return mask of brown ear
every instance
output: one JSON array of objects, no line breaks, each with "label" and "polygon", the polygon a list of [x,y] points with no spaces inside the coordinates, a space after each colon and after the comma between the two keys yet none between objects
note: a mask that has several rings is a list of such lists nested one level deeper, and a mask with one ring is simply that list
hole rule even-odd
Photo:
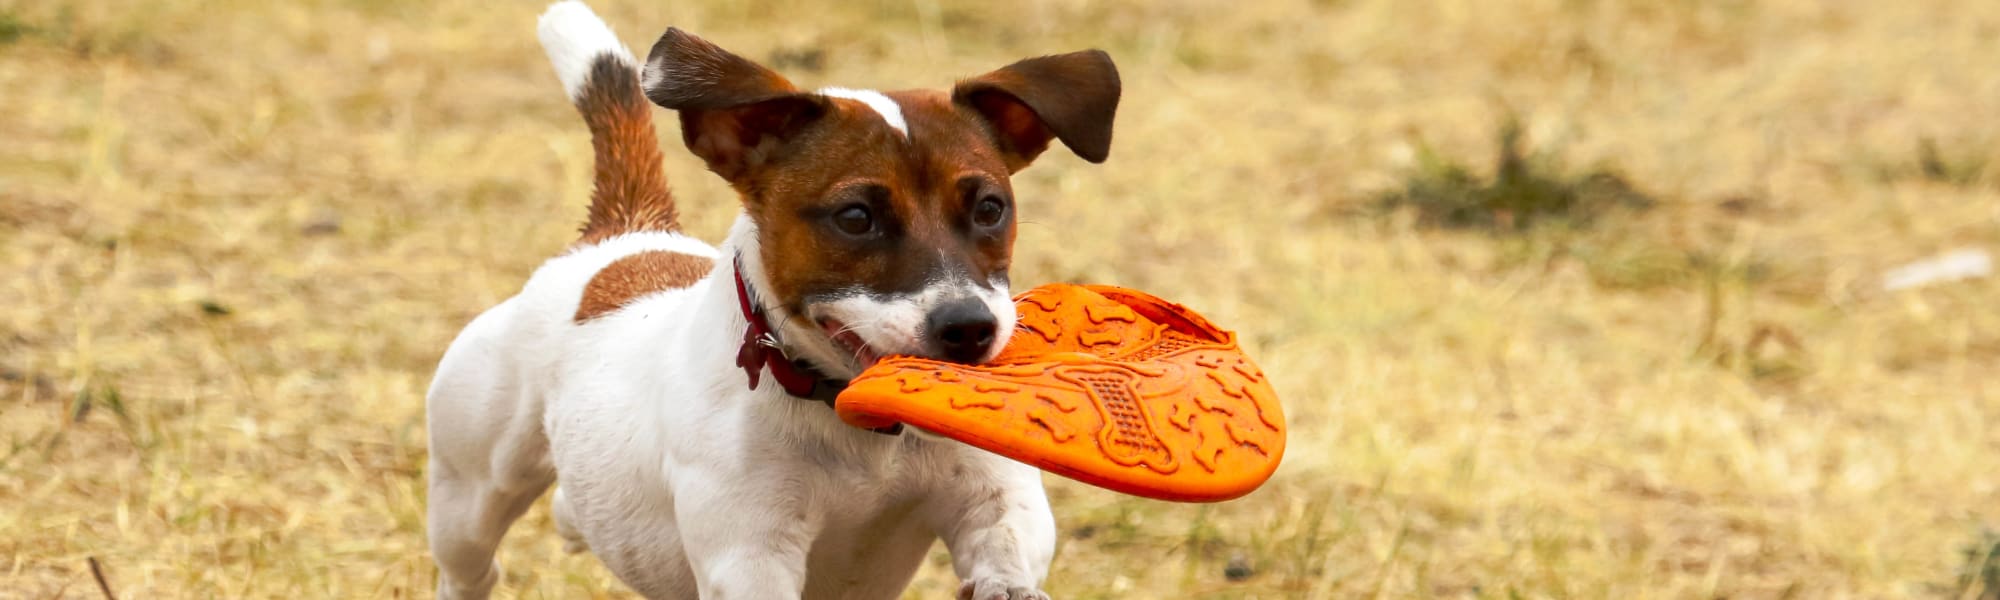
[{"label": "brown ear", "polygon": [[803,93],[777,73],[678,29],[670,27],[653,46],[643,70],[642,86],[648,99],[665,108],[679,111],[686,147],[705,160],[712,170],[734,184],[763,162],[776,147],[805,125],[825,113],[826,101],[816,95]]},{"label": "brown ear", "polygon": [[953,100],[980,113],[992,126],[1011,171],[1023,168],[1046,149],[1050,138],[1059,139],[1077,155],[1096,164],[1107,159],[1121,86],[1116,67],[1108,54],[1098,49],[1071,53],[1027,59],[977,77],[960,81],[953,90]]}]

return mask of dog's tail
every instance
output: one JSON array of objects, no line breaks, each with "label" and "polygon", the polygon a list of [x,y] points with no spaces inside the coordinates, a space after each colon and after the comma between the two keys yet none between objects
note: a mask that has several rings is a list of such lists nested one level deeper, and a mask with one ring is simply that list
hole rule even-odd
[{"label": "dog's tail", "polygon": [[651,106],[639,85],[639,64],[606,24],[580,1],[568,0],[552,4],[539,19],[538,36],[563,86],[582,115],[591,133],[595,164],[594,189],[588,221],[582,229],[582,242],[591,243],[631,231],[678,231],[677,212],[662,171],[662,156],[651,120]]}]

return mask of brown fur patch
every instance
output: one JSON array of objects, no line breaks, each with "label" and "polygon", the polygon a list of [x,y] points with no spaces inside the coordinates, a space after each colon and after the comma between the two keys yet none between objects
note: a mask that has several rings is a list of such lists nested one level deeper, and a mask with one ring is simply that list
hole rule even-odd
[{"label": "brown fur patch", "polygon": [[673,231],[678,229],[676,210],[661,169],[662,156],[656,140],[650,114],[651,108],[639,86],[638,73],[622,62],[601,57],[593,66],[585,91],[575,102],[591,133],[595,159],[594,190],[587,223],[583,229],[580,244],[592,244],[620,234],[635,231]]},{"label": "brown fur patch", "polygon": [[953,99],[982,113],[994,128],[1003,151],[1009,154],[1010,166],[1018,171],[1041,152],[1051,137],[1058,138],[1080,157],[1096,164],[1108,158],[1117,103],[1121,93],[1121,82],[1109,55],[1099,49],[1023,60],[998,70],[959,82],[953,90]]},{"label": "brown fur patch", "polygon": [[714,262],[710,258],[659,250],[650,250],[626,256],[608,265],[594,275],[584,289],[581,301],[574,317],[574,322],[583,323],[621,308],[639,297],[664,290],[684,288],[706,276],[713,268]]}]

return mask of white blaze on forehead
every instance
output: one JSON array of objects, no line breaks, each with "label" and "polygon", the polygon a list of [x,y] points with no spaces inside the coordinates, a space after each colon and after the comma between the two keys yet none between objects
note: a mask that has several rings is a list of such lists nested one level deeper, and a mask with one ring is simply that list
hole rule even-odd
[{"label": "white blaze on forehead", "polygon": [[896,102],[880,92],[872,90],[860,90],[832,87],[817,91],[824,96],[850,99],[858,101],[868,106],[881,116],[887,124],[907,138],[909,134],[908,127],[899,106]]}]

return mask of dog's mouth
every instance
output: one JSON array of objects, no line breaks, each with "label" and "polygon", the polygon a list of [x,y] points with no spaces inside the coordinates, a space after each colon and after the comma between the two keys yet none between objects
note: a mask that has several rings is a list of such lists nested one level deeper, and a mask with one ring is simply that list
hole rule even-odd
[{"label": "dog's mouth", "polygon": [[852,357],[861,369],[870,368],[882,358],[883,354],[872,347],[854,330],[836,319],[823,318],[817,321],[822,330],[835,345]]}]

